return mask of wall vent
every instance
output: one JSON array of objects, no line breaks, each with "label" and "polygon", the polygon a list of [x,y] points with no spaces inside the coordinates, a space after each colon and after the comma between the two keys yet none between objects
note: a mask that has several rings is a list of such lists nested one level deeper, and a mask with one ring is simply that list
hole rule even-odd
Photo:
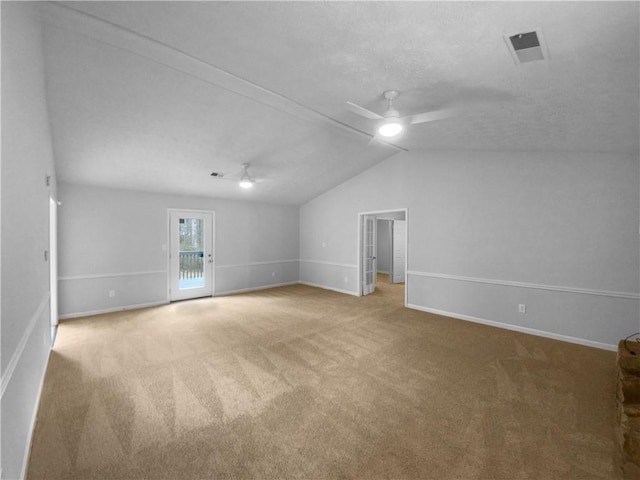
[{"label": "wall vent", "polygon": [[504,36],[504,38],[510,53],[515,63],[518,64],[544,60],[548,59],[548,53],[541,29],[531,31],[513,34]]}]

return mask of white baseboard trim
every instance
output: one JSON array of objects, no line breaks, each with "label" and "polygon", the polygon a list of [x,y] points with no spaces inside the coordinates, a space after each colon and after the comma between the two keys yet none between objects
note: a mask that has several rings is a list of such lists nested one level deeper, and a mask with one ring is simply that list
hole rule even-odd
[{"label": "white baseboard trim", "polygon": [[234,294],[251,292],[252,291],[256,291],[286,286],[295,285],[299,283],[298,281],[294,281],[290,282],[287,282],[275,284],[272,284],[235,290],[221,291],[220,292],[216,291],[213,296],[224,296]]},{"label": "white baseboard trim", "polygon": [[416,305],[408,303],[407,307],[413,309],[423,311],[429,313],[491,326],[533,335],[549,338],[566,342],[612,351],[617,351],[618,346],[569,336],[520,326],[503,323],[462,314],[455,313]]},{"label": "white baseboard trim", "polygon": [[37,322],[41,317],[45,309],[49,304],[50,296],[50,292],[47,292],[42,299],[40,304],[30,319],[28,324],[10,360],[3,376],[0,382],[0,400],[3,395],[11,379],[17,365],[22,356],[23,352]]},{"label": "white baseboard trim", "polygon": [[[75,313],[65,314],[59,316],[60,320],[70,319],[116,312],[166,305],[170,303],[167,299],[162,301],[119,307]],[[285,286],[299,284],[298,280],[292,282],[288,282],[234,290],[222,291],[217,291],[211,296],[223,296],[232,294],[241,293]]]},{"label": "white baseboard trim", "polygon": [[21,472],[21,477],[22,479],[26,478],[27,471],[31,450],[32,443],[39,409],[42,392],[51,354],[51,350],[49,350],[40,381],[34,409],[30,425],[27,441],[28,446],[24,454],[23,462]]},{"label": "white baseboard trim", "polygon": [[130,305],[97,310],[82,312],[73,313],[60,315],[59,318],[61,320],[91,316],[109,313],[153,307],[163,305],[170,303],[166,300],[162,300],[164,301],[153,302],[142,304]]},{"label": "white baseboard trim", "polygon": [[331,287],[313,283],[304,281],[300,281],[299,284],[301,284],[322,289],[334,291],[338,293],[346,294],[354,296],[361,296],[358,293],[351,291]]}]

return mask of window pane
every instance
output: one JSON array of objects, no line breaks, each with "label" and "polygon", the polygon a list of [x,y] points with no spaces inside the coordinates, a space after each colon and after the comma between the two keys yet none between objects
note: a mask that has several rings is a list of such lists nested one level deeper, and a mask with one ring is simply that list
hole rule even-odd
[{"label": "window pane", "polygon": [[179,289],[200,288],[204,286],[204,222],[202,219],[190,218],[180,218],[179,225],[180,247],[180,273]]}]

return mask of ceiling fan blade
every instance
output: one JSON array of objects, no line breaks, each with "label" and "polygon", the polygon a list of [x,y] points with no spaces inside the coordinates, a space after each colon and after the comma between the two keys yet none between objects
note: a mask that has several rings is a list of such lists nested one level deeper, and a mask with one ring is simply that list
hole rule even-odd
[{"label": "ceiling fan blade", "polygon": [[380,143],[380,138],[377,134],[373,136],[372,136],[367,144],[367,147],[374,146]]},{"label": "ceiling fan blade", "polygon": [[405,120],[410,124],[415,124],[428,122],[442,119],[447,118],[451,116],[456,112],[452,109],[443,109],[414,115],[406,117]]},{"label": "ceiling fan blade", "polygon": [[368,110],[351,102],[346,102],[350,110],[354,113],[369,119],[374,120],[378,120],[383,118],[382,116]]},{"label": "ceiling fan blade", "polygon": [[406,152],[409,150],[396,144],[391,141],[392,139],[383,136],[376,133],[376,134],[372,136],[367,144],[367,147],[390,147],[394,149]]}]

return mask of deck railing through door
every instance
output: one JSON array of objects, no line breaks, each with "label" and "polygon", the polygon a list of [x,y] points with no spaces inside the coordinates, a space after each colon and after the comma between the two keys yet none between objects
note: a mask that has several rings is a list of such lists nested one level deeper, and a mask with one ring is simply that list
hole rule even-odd
[{"label": "deck railing through door", "polygon": [[180,275],[179,279],[184,279],[199,278],[203,277],[204,253],[203,251],[179,251]]}]

